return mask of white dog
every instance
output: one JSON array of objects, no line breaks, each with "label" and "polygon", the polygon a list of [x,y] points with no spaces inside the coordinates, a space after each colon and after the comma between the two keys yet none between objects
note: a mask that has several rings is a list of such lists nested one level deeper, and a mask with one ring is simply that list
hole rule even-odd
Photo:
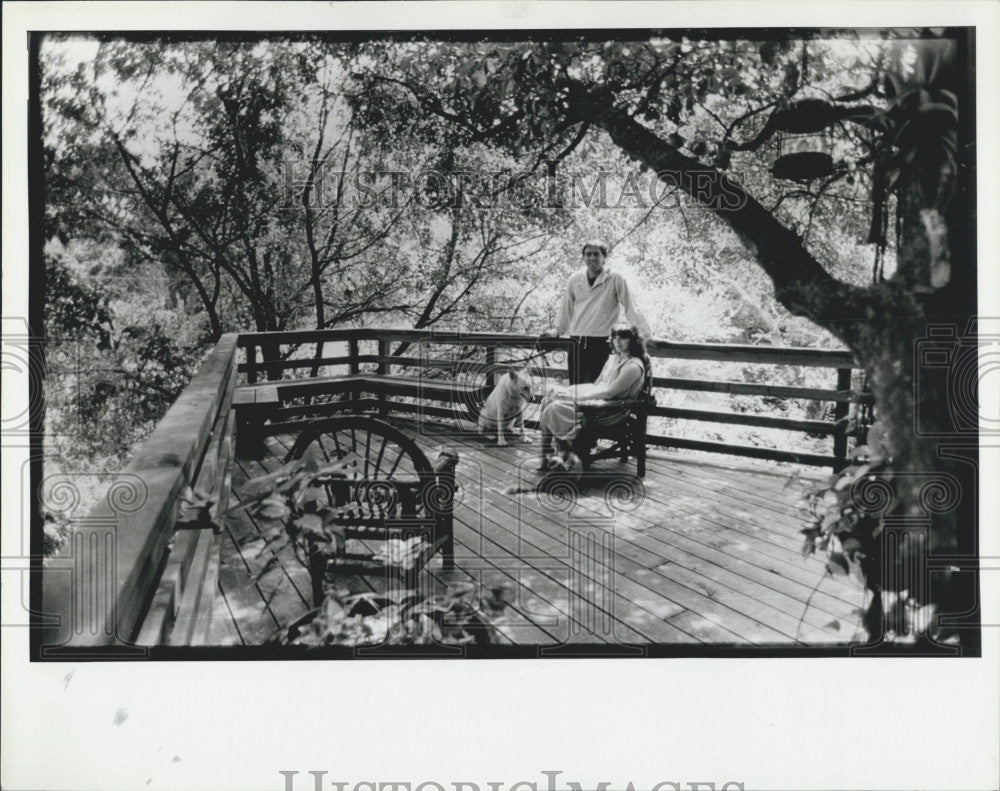
[{"label": "white dog", "polygon": [[524,434],[523,414],[525,405],[532,398],[532,389],[530,380],[524,372],[511,371],[501,377],[483,405],[478,420],[479,431],[484,434],[496,433],[498,446],[507,446],[506,432],[517,428],[517,435],[521,442],[531,442]]}]

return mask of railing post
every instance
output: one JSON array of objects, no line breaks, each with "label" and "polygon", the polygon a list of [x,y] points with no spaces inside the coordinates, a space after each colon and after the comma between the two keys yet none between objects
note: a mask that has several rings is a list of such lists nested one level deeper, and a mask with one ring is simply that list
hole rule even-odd
[{"label": "railing post", "polygon": [[[847,431],[846,419],[849,413],[849,401],[839,401],[835,403],[834,418],[836,429],[834,435],[834,445],[833,454],[835,458],[834,471],[839,471],[846,464],[847,454]],[[837,372],[837,382],[836,389],[842,392],[851,390],[852,368],[839,368]]]},{"label": "railing post", "polygon": [[388,341],[383,338],[379,338],[377,341],[377,354],[379,358],[376,371],[379,376],[387,375],[388,371],[388,367],[385,358],[388,357],[389,352],[388,347]]},{"label": "railing post", "polygon": [[[385,339],[380,337],[377,342],[377,354],[378,358],[376,372],[379,377],[387,375],[388,370],[388,366],[385,359],[388,355],[388,343]],[[383,417],[388,413],[385,393],[381,391],[377,394],[378,406],[378,414]]]},{"label": "railing post", "polygon": [[489,378],[488,382],[490,389],[494,388],[496,384],[495,372],[492,370],[496,363],[496,346],[487,346],[485,352],[485,364],[489,373]]},{"label": "railing post", "polygon": [[246,347],[247,371],[247,381],[250,385],[256,383],[257,379],[256,345],[252,343]]},{"label": "railing post", "polygon": [[[353,337],[348,340],[349,360],[349,374],[354,375],[359,374],[359,362],[358,362],[359,346],[358,339]],[[355,402],[351,410],[353,412],[359,412],[360,410],[357,401],[361,397],[362,393],[357,389],[351,390],[355,395]]]},{"label": "railing post", "polygon": [[357,359],[359,352],[359,346],[357,338],[352,338],[348,340],[350,362],[349,360],[350,374],[359,374],[359,364]]}]

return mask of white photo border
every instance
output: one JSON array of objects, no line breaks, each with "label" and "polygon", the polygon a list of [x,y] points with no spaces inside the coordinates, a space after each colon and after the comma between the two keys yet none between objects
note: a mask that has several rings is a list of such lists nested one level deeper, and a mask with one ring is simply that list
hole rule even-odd
[{"label": "white photo border", "polygon": [[[624,662],[615,659],[459,662],[248,662],[28,663],[28,629],[9,627],[2,634],[2,784],[4,789],[202,789],[244,791],[287,788],[282,771],[297,771],[294,789],[313,789],[311,771],[325,772],[323,789],[382,783],[474,784],[531,782],[546,790],[553,771],[558,789],[573,780],[586,790],[607,780],[611,789],[715,783],[742,783],[746,789],[985,789],[998,787],[1000,722],[1000,552],[997,486],[981,488],[983,656],[979,659],[666,659]],[[3,317],[27,316],[27,30],[398,30],[590,28],[976,26],[980,316],[1000,316],[998,161],[999,5],[979,2],[848,2],[842,3],[704,2],[188,3],[5,3],[3,25]],[[18,555],[25,497],[20,474],[29,449],[3,441],[3,624],[22,605],[6,559]],[[982,445],[983,481],[1000,479],[1000,447]],[[25,385],[3,374],[5,401]],[[984,380],[984,397],[997,399],[996,383]]]}]

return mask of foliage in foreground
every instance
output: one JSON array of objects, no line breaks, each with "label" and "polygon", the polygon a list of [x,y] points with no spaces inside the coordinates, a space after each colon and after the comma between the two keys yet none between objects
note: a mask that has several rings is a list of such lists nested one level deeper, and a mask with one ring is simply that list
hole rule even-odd
[{"label": "foliage in foreground", "polygon": [[313,617],[281,636],[280,642],[293,645],[318,646],[340,645],[349,646],[382,644],[403,645],[468,645],[489,642],[493,628],[492,619],[504,612],[506,605],[503,587],[494,588],[488,596],[482,597],[473,583],[452,583],[441,595],[425,596],[411,590],[394,591],[383,594],[364,593],[348,595],[343,591],[329,591]]},{"label": "foliage in foreground", "polygon": [[[802,551],[804,558],[819,552],[826,554],[826,574],[851,578],[870,593],[869,604],[861,614],[863,624],[871,640],[883,636],[894,642],[912,642],[925,638],[938,643],[956,640],[957,633],[940,625],[937,618],[939,604],[921,584],[903,588],[893,584],[901,578],[898,572],[885,574],[884,564],[889,560],[898,568],[912,562],[913,556],[921,548],[905,540],[899,543],[898,556],[886,552],[885,521],[893,500],[893,481],[899,474],[892,466],[893,451],[891,440],[881,422],[877,421],[861,431],[865,439],[852,450],[849,464],[829,477],[825,485],[809,491],[806,497],[811,516],[809,523],[801,532],[804,536]],[[911,533],[905,538],[920,542],[919,535]],[[917,580],[903,576],[910,584]]]}]

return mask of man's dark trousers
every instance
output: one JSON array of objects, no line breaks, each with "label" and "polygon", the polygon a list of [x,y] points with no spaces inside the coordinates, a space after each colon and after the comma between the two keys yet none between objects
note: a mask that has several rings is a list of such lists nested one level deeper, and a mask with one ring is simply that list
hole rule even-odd
[{"label": "man's dark trousers", "polygon": [[570,353],[568,361],[568,368],[569,384],[592,383],[598,378],[610,354],[610,347],[606,337],[572,336],[574,346]]}]

